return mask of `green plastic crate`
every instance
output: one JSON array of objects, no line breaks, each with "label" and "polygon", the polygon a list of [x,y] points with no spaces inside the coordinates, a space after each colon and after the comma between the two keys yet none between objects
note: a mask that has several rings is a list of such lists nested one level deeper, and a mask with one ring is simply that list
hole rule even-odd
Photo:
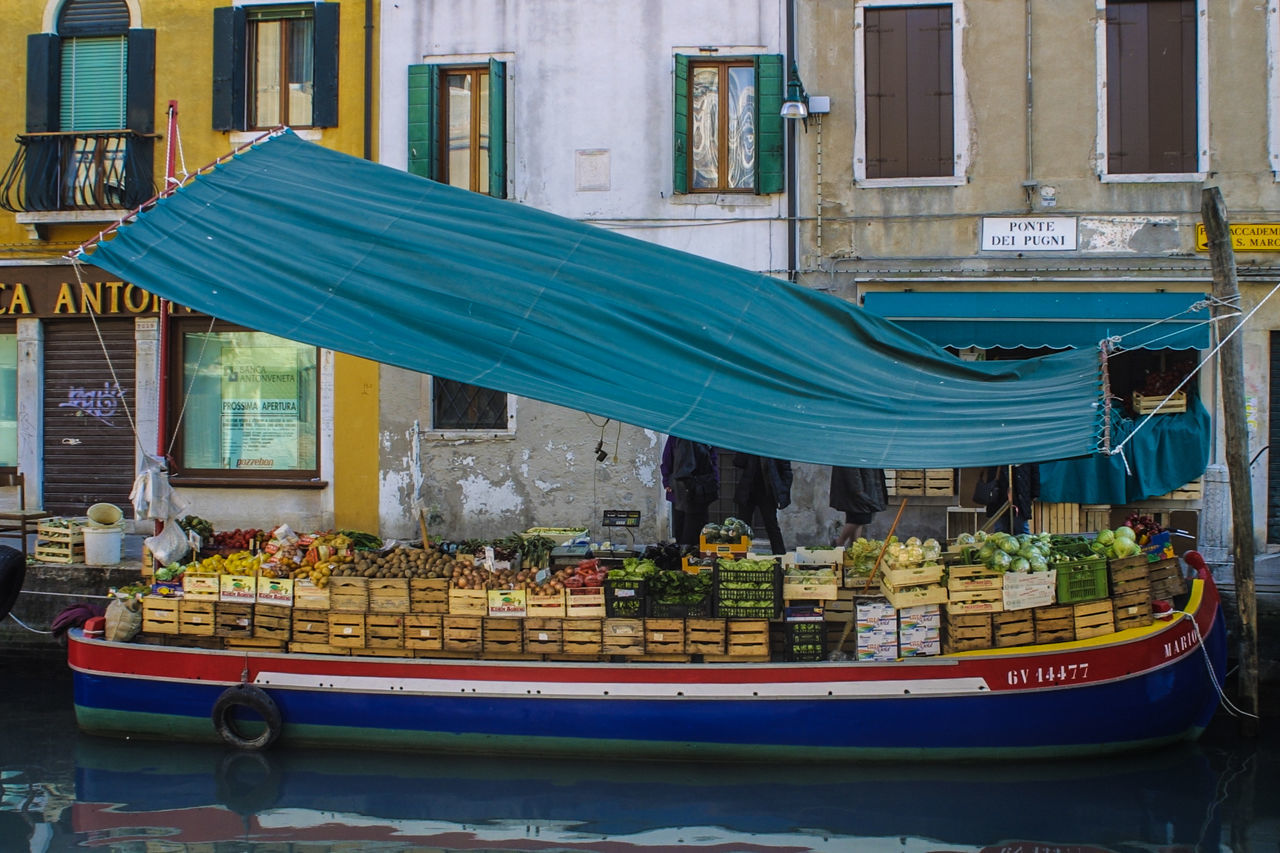
[{"label": "green plastic crate", "polygon": [[1057,573],[1057,603],[1062,604],[1069,604],[1092,601],[1107,598],[1109,593],[1106,559],[1099,557],[1052,564]]}]

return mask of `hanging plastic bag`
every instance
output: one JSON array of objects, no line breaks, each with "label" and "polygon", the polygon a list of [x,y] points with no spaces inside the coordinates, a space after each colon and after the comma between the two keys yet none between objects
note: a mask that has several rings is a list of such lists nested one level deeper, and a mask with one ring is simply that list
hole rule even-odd
[{"label": "hanging plastic bag", "polygon": [[191,546],[187,534],[178,523],[176,516],[165,520],[163,529],[158,535],[146,538],[143,542],[153,555],[156,565],[167,565],[184,561],[187,556],[191,551]]},{"label": "hanging plastic bag", "polygon": [[120,642],[130,642],[140,630],[142,621],[141,604],[139,599],[131,597],[127,599],[115,598],[108,605],[106,609],[104,638],[109,641]]}]

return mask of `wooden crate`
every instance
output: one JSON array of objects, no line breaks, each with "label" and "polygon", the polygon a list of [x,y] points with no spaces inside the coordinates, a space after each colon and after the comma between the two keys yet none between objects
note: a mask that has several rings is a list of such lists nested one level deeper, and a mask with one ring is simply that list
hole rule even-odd
[{"label": "wooden crate", "polygon": [[1034,620],[1031,610],[992,613],[992,627],[993,643],[996,648],[1000,648],[1024,645],[1029,645],[1035,641]]},{"label": "wooden crate", "polygon": [[1150,595],[1149,591],[1142,590],[1114,596],[1112,600],[1115,622],[1116,631],[1151,625],[1154,621]]},{"label": "wooden crate", "polygon": [[448,612],[448,590],[449,580],[445,578],[410,578],[409,583],[409,611],[413,613],[434,614],[443,614]]},{"label": "wooden crate", "polygon": [[1068,642],[1075,639],[1074,609],[1071,605],[1053,605],[1035,608],[1033,612],[1035,632],[1035,640],[1037,644]]},{"label": "wooden crate", "polygon": [[261,651],[286,651],[288,644],[287,640],[253,637],[241,638],[233,637],[224,639],[224,649],[239,649]]},{"label": "wooden crate", "polygon": [[1150,587],[1149,574],[1149,563],[1144,553],[1137,556],[1108,561],[1108,570],[1112,594],[1117,596],[1137,592],[1149,592]]},{"label": "wooden crate", "polygon": [[505,617],[484,617],[483,622],[483,650],[486,657],[491,656],[519,655],[524,653],[524,632],[522,620]]},{"label": "wooden crate", "polygon": [[[725,658],[737,661],[764,661],[770,658],[770,624],[768,620],[758,619],[733,619],[726,622]],[[705,656],[705,660],[712,660],[713,656]]]},{"label": "wooden crate", "polygon": [[296,609],[292,611],[291,628],[291,638],[293,642],[314,645],[329,645],[329,612],[325,610]]},{"label": "wooden crate", "polygon": [[1086,639],[1115,632],[1113,605],[1110,598],[1072,605],[1076,640]]},{"label": "wooden crate", "polygon": [[488,596],[486,590],[459,589],[448,589],[448,613],[452,616],[483,617],[488,614]]},{"label": "wooden crate", "polygon": [[350,655],[351,649],[346,647],[334,646],[327,643],[318,643],[293,641],[287,644],[288,651],[292,653],[315,654],[342,655]]},{"label": "wooden crate", "polygon": [[330,611],[329,616],[329,644],[340,648],[353,649],[359,649],[366,646],[365,622],[366,614],[343,611]]},{"label": "wooden crate", "polygon": [[847,622],[852,620],[854,611],[854,600],[857,590],[850,588],[843,588],[838,591],[836,599],[823,601],[823,614],[825,620],[836,622]]},{"label": "wooden crate", "polygon": [[214,613],[215,609],[213,601],[185,598],[179,599],[179,635],[195,637],[214,637],[215,620]]},{"label": "wooden crate", "polygon": [[937,584],[899,588],[891,587],[881,582],[879,588],[880,594],[888,599],[893,608],[900,610],[908,607],[932,604],[940,604],[948,602],[948,592],[945,586]]},{"label": "wooden crate", "polygon": [[603,618],[606,614],[604,593],[603,588],[579,588],[566,590],[566,618]]},{"label": "wooden crate", "polygon": [[400,658],[409,657],[414,657],[417,651],[406,648],[402,647],[390,647],[384,648],[378,647],[372,648],[368,647],[352,651],[353,656],[374,657],[396,657]]},{"label": "wooden crate", "polygon": [[35,561],[57,564],[66,564],[85,563],[83,542],[78,543],[38,541],[37,541],[34,553]]},{"label": "wooden crate", "polygon": [[442,617],[443,643],[443,651],[478,653],[483,651],[483,616],[457,615],[451,613]]},{"label": "wooden crate", "polygon": [[1082,532],[1096,532],[1110,527],[1110,517],[1111,509],[1110,505],[1081,505]]},{"label": "wooden crate", "polygon": [[562,641],[564,654],[576,655],[598,655],[602,653],[603,631],[603,619],[595,618],[566,618],[562,623]]},{"label": "wooden crate", "polygon": [[1032,529],[1053,534],[1063,534],[1078,533],[1082,528],[1081,510],[1079,503],[1051,503],[1036,501],[1033,506]]},{"label": "wooden crate", "polygon": [[65,518],[58,517],[56,521],[63,522],[62,526],[54,523],[55,519],[47,519],[37,524],[37,538],[53,544],[84,544],[83,529],[87,524],[87,519]]},{"label": "wooden crate", "polygon": [[1132,406],[1135,413],[1140,416],[1154,413],[1161,414],[1184,413],[1187,408],[1187,400],[1186,393],[1182,391],[1175,391],[1166,402],[1164,394],[1150,395],[1145,395],[1135,390],[1132,395]]},{"label": "wooden crate", "polygon": [[1157,498],[1154,500],[1199,500],[1203,498],[1203,478],[1197,478],[1197,479],[1171,491],[1171,492]]},{"label": "wooden crate", "polygon": [[883,567],[880,576],[880,581],[883,585],[897,590],[906,587],[912,587],[941,584],[945,567],[939,564],[926,566]]},{"label": "wooden crate", "polygon": [[563,590],[549,592],[542,590],[533,589],[529,591],[526,603],[526,618],[561,619],[566,617],[566,597]]},{"label": "wooden crate", "polygon": [[645,639],[644,620],[635,618],[608,618],[603,621],[602,632],[602,653],[608,655],[640,656],[645,653]]},{"label": "wooden crate", "polygon": [[995,571],[981,564],[960,564],[947,567],[947,585],[948,591],[953,593],[958,592],[994,590],[999,591],[1003,586],[1003,574]]},{"label": "wooden crate", "polygon": [[253,638],[288,642],[291,638],[292,616],[292,608],[278,605],[260,605],[255,606],[253,617],[253,627],[252,634]]},{"label": "wooden crate", "polygon": [[993,648],[992,613],[965,614],[951,613],[944,610],[942,618],[942,628],[941,635],[943,654]]},{"label": "wooden crate", "polygon": [[215,621],[214,635],[223,638],[247,639],[253,637],[253,612],[254,606],[250,604],[226,602],[216,602],[214,611]]},{"label": "wooden crate", "polygon": [[330,608],[331,596],[328,586],[318,587],[311,580],[295,580],[294,589],[294,605],[295,609],[312,610],[321,610],[326,611]]},{"label": "wooden crate", "polygon": [[410,603],[409,578],[369,578],[368,583],[369,613],[409,613]]},{"label": "wooden crate", "polygon": [[330,577],[328,588],[330,595],[330,610],[345,613],[366,613],[369,608],[369,579],[364,577]]},{"label": "wooden crate", "polygon": [[175,635],[180,633],[179,599],[167,596],[151,595],[144,595],[142,599],[142,616],[141,631],[148,633]]},{"label": "wooden crate", "polygon": [[438,651],[443,649],[443,615],[435,613],[411,613],[404,616],[404,641],[406,649],[417,650],[433,650]]},{"label": "wooden crate", "polygon": [[898,469],[892,472],[886,471],[886,484],[890,495],[905,496],[951,496],[955,494],[955,484],[954,469]]},{"label": "wooden crate", "polygon": [[649,618],[644,620],[644,643],[647,656],[658,655],[685,655],[685,623],[684,619]]},{"label": "wooden crate", "polygon": [[725,653],[725,647],[727,624],[726,620],[713,618],[689,618],[685,624],[685,649],[688,654],[703,654],[720,655]]},{"label": "wooden crate", "polygon": [[1182,573],[1180,561],[1177,557],[1151,563],[1148,568],[1152,599],[1169,600],[1186,592],[1186,580]]},{"label": "wooden crate", "polygon": [[365,615],[365,641],[364,645],[366,649],[405,649],[404,615],[399,613],[370,613]]},{"label": "wooden crate", "polygon": [[563,620],[559,618],[529,617],[522,621],[525,651],[541,654],[558,654],[563,652]]}]

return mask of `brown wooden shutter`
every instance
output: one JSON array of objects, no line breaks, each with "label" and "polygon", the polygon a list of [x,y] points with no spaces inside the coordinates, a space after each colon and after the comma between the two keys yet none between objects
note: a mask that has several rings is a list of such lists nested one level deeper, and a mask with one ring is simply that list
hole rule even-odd
[{"label": "brown wooden shutter", "polygon": [[866,60],[866,150],[868,178],[931,177],[954,175],[954,106],[952,72],[953,55],[950,5],[865,10],[864,40]]},{"label": "brown wooden shutter", "polygon": [[1107,6],[1108,172],[1118,174],[1181,173],[1197,171],[1196,36],[1195,0],[1141,0],[1137,2],[1112,1]]}]

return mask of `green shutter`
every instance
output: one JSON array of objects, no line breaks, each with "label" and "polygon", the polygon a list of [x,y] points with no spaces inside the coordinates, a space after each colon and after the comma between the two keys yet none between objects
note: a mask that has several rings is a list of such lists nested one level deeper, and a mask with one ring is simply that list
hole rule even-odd
[{"label": "green shutter", "polygon": [[243,130],[247,127],[245,106],[247,61],[246,57],[247,17],[245,7],[221,7],[214,9],[213,36],[212,95],[211,99],[212,127],[215,131]]},{"label": "green shutter", "polygon": [[505,103],[505,63],[491,58],[489,65],[489,132],[490,136],[489,161],[489,194],[496,198],[506,198],[506,175],[505,148],[506,132],[505,120],[506,116]]},{"label": "green shutter", "polygon": [[332,2],[315,3],[313,33],[314,44],[313,53],[313,78],[314,90],[312,125],[316,127],[334,127],[338,125],[338,98],[339,16],[339,4]]},{"label": "green shutter", "polygon": [[784,125],[785,120],[780,116],[784,93],[783,57],[779,55],[761,55],[756,57],[757,109],[757,160],[756,191],[760,194],[780,193],[785,187]]},{"label": "green shutter", "polygon": [[686,194],[688,185],[689,60],[687,56],[675,55],[675,64],[673,107],[674,126],[673,131],[673,192]]},{"label": "green shutter", "polygon": [[438,174],[435,150],[437,143],[438,114],[437,101],[439,94],[439,65],[409,65],[408,98],[408,169],[410,173],[435,180]]},{"label": "green shutter", "polygon": [[62,48],[60,129],[67,132],[125,129],[127,40],[124,36],[63,39]]}]

